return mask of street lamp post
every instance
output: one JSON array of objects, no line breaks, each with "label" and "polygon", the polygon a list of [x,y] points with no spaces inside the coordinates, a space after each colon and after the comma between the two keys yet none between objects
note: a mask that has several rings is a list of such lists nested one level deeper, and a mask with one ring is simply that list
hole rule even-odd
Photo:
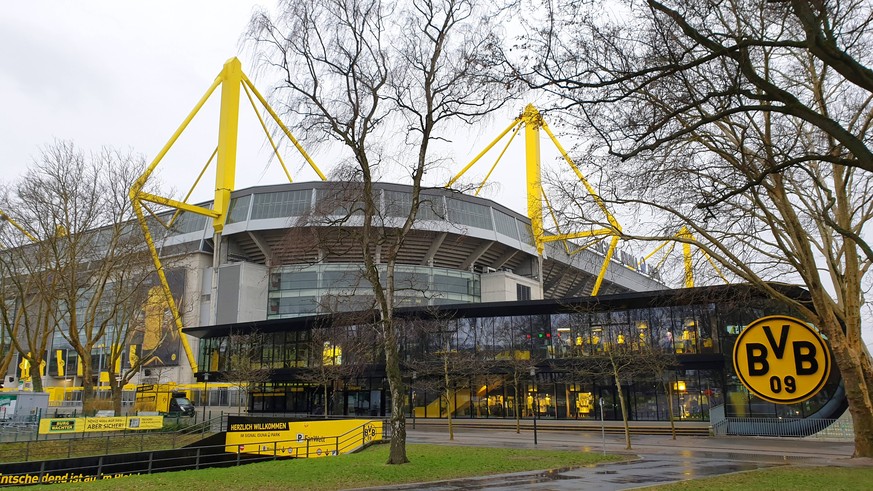
[{"label": "street lamp post", "polygon": [[530,369],[530,373],[532,386],[533,406],[534,412],[533,422],[534,444],[536,445],[538,444],[537,431],[538,395],[533,387],[535,387],[536,367],[532,366]]},{"label": "street lamp post", "polygon": [[603,455],[606,455],[606,451],[605,428],[605,424],[602,393],[599,399],[601,422],[602,443],[602,447]]},{"label": "street lamp post", "polygon": [[412,389],[412,409],[413,429],[417,428],[416,427],[416,392],[415,387],[417,376],[417,372],[413,370],[412,377],[413,386]]},{"label": "street lamp post", "polygon": [[205,371],[203,375],[204,385],[204,391],[203,414],[203,421],[206,422],[206,414],[208,402],[208,387],[209,373]]}]

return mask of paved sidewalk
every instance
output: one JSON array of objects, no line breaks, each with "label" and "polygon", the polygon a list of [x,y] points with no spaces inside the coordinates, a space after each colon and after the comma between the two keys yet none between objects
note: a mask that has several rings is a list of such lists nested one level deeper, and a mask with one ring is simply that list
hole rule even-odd
[{"label": "paved sidewalk", "polygon": [[413,443],[577,450],[591,452],[619,453],[637,456],[633,461],[583,468],[528,472],[377,488],[395,490],[426,489],[431,490],[485,489],[494,491],[513,490],[561,491],[580,490],[620,490],[651,486],[664,483],[789,464],[802,465],[873,465],[869,459],[850,459],[854,445],[844,442],[826,442],[793,438],[727,437],[723,438],[678,436],[674,441],[670,436],[640,435],[632,437],[633,450],[626,450],[623,435],[605,435],[592,431],[538,431],[538,446],[534,446],[532,432],[523,430],[519,435],[512,430],[459,428],[455,432],[455,440],[450,442],[445,428],[412,429],[408,427],[408,442]]}]

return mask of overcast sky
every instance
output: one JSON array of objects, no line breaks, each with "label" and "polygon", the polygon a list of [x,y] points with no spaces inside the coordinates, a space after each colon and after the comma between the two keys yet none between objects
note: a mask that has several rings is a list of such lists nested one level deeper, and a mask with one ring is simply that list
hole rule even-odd
[{"label": "overcast sky", "polygon": [[[5,2],[0,17],[0,171],[0,183],[10,183],[23,173],[42,147],[57,139],[71,140],[84,150],[96,150],[105,145],[134,150],[151,161],[201,97],[229,58],[239,55],[246,71],[251,67],[239,43],[255,5],[273,9],[276,1],[221,0],[149,1],[90,0],[80,1],[43,0],[34,2]],[[161,179],[183,193],[187,191],[214,148],[217,138],[218,93],[159,166]],[[286,182],[277,163],[269,161],[260,127],[249,108],[242,104],[237,188]],[[512,151],[492,180],[503,181],[487,192],[489,197],[520,212],[526,211],[520,154],[524,149]],[[521,111],[523,102],[487,124],[469,130],[457,146],[457,164],[448,167],[458,170],[510,122],[510,114]],[[317,176],[295,155],[285,155],[296,181],[316,180]],[[195,194],[194,200],[211,199],[214,181],[211,173]],[[558,155],[543,143],[544,164],[554,163]],[[325,173],[332,168],[327,156],[313,153]],[[482,176],[493,161],[479,163],[475,173]],[[451,171],[445,168],[430,184],[438,184]],[[253,78],[263,93],[270,81]]]},{"label": "overcast sky", "polygon": [[[0,80],[3,116],[0,120],[0,164],[4,182],[10,182],[28,166],[41,147],[57,139],[71,140],[83,149],[95,150],[104,145],[131,149],[152,159],[208,87],[227,59],[237,55],[239,39],[255,3],[246,1],[171,1],[130,2],[108,1],[69,2],[51,1],[7,3],[0,15],[0,57],[3,61]],[[171,157],[173,166],[161,172],[165,180],[174,180],[175,171],[181,177],[205,162],[214,146],[217,123],[200,117],[191,134]],[[207,129],[211,130],[212,137],[204,138]]]},{"label": "overcast sky", "polygon": [[[252,66],[239,42],[255,5],[274,9],[276,0],[116,1],[107,0],[80,2],[50,1],[5,3],[0,14],[0,102],[3,110],[0,119],[0,182],[9,183],[22,173],[43,147],[56,139],[70,140],[85,150],[96,150],[105,145],[134,150],[151,161],[206,90],[229,58],[240,55],[245,72]],[[186,192],[213,150],[217,137],[218,91],[160,165],[160,178],[180,192]],[[270,163],[263,134],[246,101],[242,103],[237,188],[284,182],[284,175],[276,162]],[[461,144],[458,159],[466,162],[510,121],[497,120],[476,130],[477,137]],[[489,196],[519,211],[524,211],[523,184],[515,183],[513,188],[492,188]],[[297,155],[285,155],[295,181],[306,181],[318,178]],[[211,199],[213,174],[198,187],[194,200]],[[330,172],[329,156],[313,154],[325,173]],[[263,93],[269,88],[269,81],[252,77]],[[479,164],[483,176],[491,162]],[[448,175],[448,167],[433,184]],[[522,175],[520,169],[507,175]]]}]

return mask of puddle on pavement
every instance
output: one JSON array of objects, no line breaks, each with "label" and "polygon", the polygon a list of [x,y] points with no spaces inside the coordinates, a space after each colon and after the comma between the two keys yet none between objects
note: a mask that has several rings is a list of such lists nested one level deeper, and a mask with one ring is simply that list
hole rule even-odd
[{"label": "puddle on pavement", "polygon": [[[608,482],[619,484],[656,484],[692,478],[698,478],[771,467],[772,464],[761,462],[720,462],[693,461],[694,465],[684,469],[674,461],[638,461],[637,464],[644,464],[636,468],[630,467],[623,463],[609,464],[622,466],[620,470],[601,467],[589,468],[590,475],[599,475],[598,480],[604,479]],[[485,489],[492,487],[510,487],[569,480],[577,480],[581,483],[586,480],[585,475],[567,474],[565,472],[578,470],[581,468],[563,468],[534,474],[526,474],[477,479],[461,479],[437,483],[420,483],[406,487],[391,487],[395,490],[408,489],[425,489],[433,491],[445,490],[450,491],[456,490]],[[719,460],[724,460],[724,453]]]}]

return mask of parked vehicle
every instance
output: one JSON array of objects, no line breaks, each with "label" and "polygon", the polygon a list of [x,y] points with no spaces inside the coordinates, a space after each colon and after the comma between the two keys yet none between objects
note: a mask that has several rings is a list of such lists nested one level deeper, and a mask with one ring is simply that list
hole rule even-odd
[{"label": "parked vehicle", "polygon": [[186,391],[172,390],[167,387],[160,385],[138,385],[136,392],[135,409],[137,413],[146,412],[154,412],[164,415],[175,416],[179,415],[184,416],[194,416],[195,412],[195,407]]}]

